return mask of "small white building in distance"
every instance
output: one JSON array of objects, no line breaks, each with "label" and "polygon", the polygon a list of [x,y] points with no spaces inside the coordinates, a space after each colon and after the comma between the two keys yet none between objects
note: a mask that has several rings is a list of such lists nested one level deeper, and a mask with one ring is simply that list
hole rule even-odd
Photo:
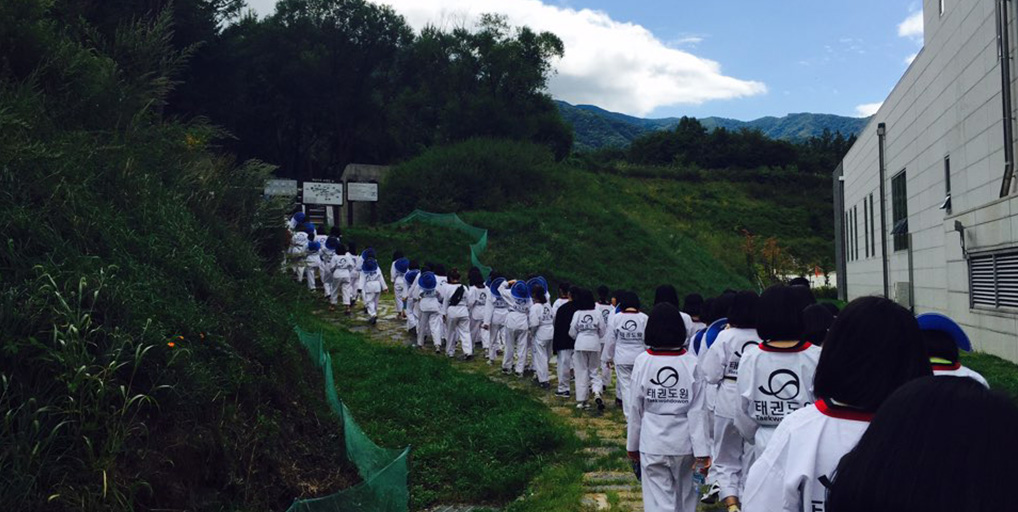
[{"label": "small white building in distance", "polygon": [[849,300],[868,295],[885,295],[918,312],[942,311],[964,326],[976,349],[1018,362],[1018,198],[1014,166],[1016,101],[1016,2],[1009,0],[923,0],[925,31],[923,48],[834,173],[837,267],[842,298]]}]

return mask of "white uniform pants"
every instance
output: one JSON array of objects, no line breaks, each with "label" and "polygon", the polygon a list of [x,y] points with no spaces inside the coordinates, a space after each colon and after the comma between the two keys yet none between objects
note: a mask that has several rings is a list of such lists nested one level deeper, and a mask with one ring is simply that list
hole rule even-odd
[{"label": "white uniform pants", "polygon": [[458,317],[456,318],[448,318],[445,329],[446,335],[446,352],[449,357],[454,357],[456,348],[457,341],[461,342],[462,348],[465,355],[470,356],[473,354],[473,344],[469,329],[470,317]]},{"label": "white uniform pants", "polygon": [[[397,316],[406,309],[406,303],[402,295],[405,293],[403,286],[398,286],[394,284],[394,297],[396,309],[395,312]],[[397,278],[397,283],[399,280]]]},{"label": "white uniform pants", "polygon": [[380,294],[374,293],[364,293],[364,299],[367,312],[370,318],[374,318],[377,317],[377,310]]},{"label": "white uniform pants", "polygon": [[573,353],[573,366],[576,380],[575,387],[575,394],[577,402],[585,402],[591,390],[597,395],[602,392],[602,382],[598,370],[600,366],[600,353],[596,351],[589,351],[575,350]]},{"label": "white uniform pants", "polygon": [[713,464],[717,467],[716,478],[721,490],[721,499],[731,496],[741,497],[743,483],[744,445],[744,440],[736,427],[733,419],[718,415],[715,415],[714,429],[715,457]]},{"label": "white uniform pants", "polygon": [[334,278],[334,284],[333,295],[330,299],[331,304],[335,304],[340,294],[342,295],[342,300],[344,305],[348,305],[351,304],[353,293],[353,289],[351,281],[347,278]]},{"label": "white uniform pants", "polygon": [[471,339],[475,344],[479,342],[482,344],[482,348],[486,350],[487,348],[487,331],[482,329],[481,326],[484,320],[471,318],[470,323],[470,329]]},{"label": "white uniform pants", "polygon": [[497,353],[499,346],[498,337],[500,333],[504,331],[504,325],[492,323],[489,327],[488,359],[494,362],[497,358]]},{"label": "white uniform pants", "polygon": [[307,279],[307,283],[308,289],[312,291],[316,289],[316,276],[317,266],[306,266],[304,267]]},{"label": "white uniform pants", "polygon": [[692,467],[695,459],[692,455],[673,456],[649,454],[641,452],[640,459],[642,474],[641,481],[644,506],[645,512],[696,512],[698,490],[694,488]]},{"label": "white uniform pants", "polygon": [[570,383],[570,370],[572,369],[573,349],[564,349],[566,350],[561,350],[556,353],[557,376],[558,382],[557,387],[557,391],[561,393],[569,391]]},{"label": "white uniform pants", "polygon": [[532,344],[533,346],[533,365],[537,378],[540,383],[548,383],[550,379],[549,372],[549,363],[552,341],[551,337],[546,339],[534,339]]},{"label": "white uniform pants", "polygon": [[[505,328],[505,349],[502,367],[504,369],[510,369],[514,367],[515,373],[522,374],[525,367],[527,355],[527,347],[529,339],[529,329],[513,329]],[[514,366],[514,355],[516,359]]]},{"label": "white uniform pants", "polygon": [[414,301],[408,299],[406,312],[407,316],[407,321],[406,328],[408,331],[418,327],[419,323],[417,314],[415,310],[416,305]]},{"label": "white uniform pants", "polygon": [[331,272],[324,271],[320,269],[318,270],[321,274],[324,296],[331,299],[332,295],[333,283],[333,278]]},{"label": "white uniform pants", "polygon": [[623,413],[626,418],[628,418],[628,409],[629,405],[632,401],[629,396],[630,390],[630,385],[631,377],[634,366],[633,364],[615,364],[615,369],[617,377],[617,397],[620,393],[623,404]]},{"label": "white uniform pants", "polygon": [[293,263],[292,268],[295,273],[298,282],[303,282],[305,274],[306,265],[303,259],[296,259]]},{"label": "white uniform pants", "polygon": [[419,326],[418,331],[418,346],[423,347],[425,344],[425,338],[429,333],[436,348],[439,349],[442,344],[441,331],[442,333],[442,315],[438,312],[429,312],[421,311],[418,321]]}]

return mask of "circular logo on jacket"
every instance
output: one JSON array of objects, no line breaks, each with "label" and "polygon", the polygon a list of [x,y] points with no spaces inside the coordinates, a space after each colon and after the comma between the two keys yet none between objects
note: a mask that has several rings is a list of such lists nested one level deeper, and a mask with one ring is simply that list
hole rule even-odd
[{"label": "circular logo on jacket", "polygon": [[588,314],[589,315],[586,315],[582,318],[581,323],[590,324],[588,323],[593,323],[593,316]]},{"label": "circular logo on jacket", "polygon": [[738,358],[741,358],[744,353],[745,353],[746,349],[750,347],[759,345],[759,342],[755,341],[748,341],[742,346],[740,350],[736,351],[734,355]]},{"label": "circular logo on jacket", "polygon": [[786,369],[780,369],[771,373],[767,382],[767,388],[761,386],[757,389],[763,394],[774,397],[781,400],[790,400],[795,398],[799,395],[800,389],[800,378],[793,372]]},{"label": "circular logo on jacket", "polygon": [[655,385],[670,388],[675,387],[679,382],[679,372],[674,368],[665,366],[659,369],[655,379],[651,379],[650,382]]},{"label": "circular logo on jacket", "polygon": [[628,320],[620,327],[624,331],[631,332],[636,330],[637,328],[637,322],[634,320]]}]

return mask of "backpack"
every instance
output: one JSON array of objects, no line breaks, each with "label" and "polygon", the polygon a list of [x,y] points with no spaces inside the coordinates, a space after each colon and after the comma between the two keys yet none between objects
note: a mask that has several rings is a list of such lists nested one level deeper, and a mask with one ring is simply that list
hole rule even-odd
[{"label": "backpack", "polygon": [[448,305],[451,306],[458,306],[462,300],[463,297],[467,289],[464,286],[460,285],[453,294],[450,298]]}]

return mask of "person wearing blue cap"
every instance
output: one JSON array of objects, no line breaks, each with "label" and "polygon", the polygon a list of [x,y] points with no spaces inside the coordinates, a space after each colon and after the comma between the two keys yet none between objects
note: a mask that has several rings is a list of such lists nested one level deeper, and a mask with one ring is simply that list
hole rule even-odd
[{"label": "person wearing blue cap", "polygon": [[353,291],[353,271],[355,264],[355,259],[348,251],[347,247],[342,244],[338,244],[336,251],[336,255],[333,271],[333,284],[332,295],[330,298],[330,302],[334,307],[340,294],[341,295],[346,315],[350,315],[352,311]]},{"label": "person wearing blue cap", "polygon": [[412,338],[416,339],[418,330],[417,303],[417,280],[420,273],[419,266],[416,260],[411,260],[408,271],[404,276],[405,283],[404,298],[406,306],[405,312],[406,320],[406,329]]},{"label": "person wearing blue cap", "polygon": [[485,309],[485,319],[481,329],[488,331],[489,342],[487,358],[489,365],[494,365],[499,351],[501,347],[500,344],[504,342],[504,334],[505,320],[508,313],[509,304],[506,301],[498,292],[498,287],[505,281],[504,277],[493,275],[491,286],[488,287],[490,292]]},{"label": "person wearing blue cap", "polygon": [[308,233],[304,230],[298,229],[292,233],[290,240],[290,246],[288,250],[288,260],[290,263],[290,268],[295,274],[295,280],[299,283],[303,282],[305,275],[305,269],[306,265],[305,260],[307,253],[307,247],[309,242]]},{"label": "person wearing blue cap", "polygon": [[353,260],[353,267],[351,270],[351,286],[354,292],[350,302],[351,310],[357,299],[361,294],[361,290],[357,289],[360,281],[360,270],[363,265],[363,259],[360,252],[357,249],[357,245],[355,241],[350,241],[347,245],[348,250]]},{"label": "person wearing blue cap", "polygon": [[989,388],[987,380],[980,374],[960,364],[960,350],[971,351],[971,342],[961,326],[952,319],[939,313],[924,313],[916,317],[923,335],[923,340],[929,356],[934,376],[955,377],[965,377],[970,378]]},{"label": "person wearing blue cap", "polygon": [[469,304],[473,294],[468,287],[460,283],[461,276],[459,270],[454,268],[447,274],[447,282],[439,284],[440,295],[442,296],[442,308],[445,319],[446,347],[446,353],[449,358],[454,358],[458,341],[461,345],[465,360],[470,361],[473,357],[473,344],[470,333],[470,319]]},{"label": "person wearing blue cap", "polygon": [[388,287],[375,259],[369,256],[363,263],[361,271],[359,287],[362,291],[362,296],[369,318],[369,322],[373,325],[377,323],[377,308],[379,300],[381,294],[388,291]]},{"label": "person wearing blue cap", "polygon": [[321,244],[316,241],[309,241],[307,249],[307,255],[305,259],[305,267],[308,289],[312,291],[316,290],[316,274],[319,270],[321,262],[319,252],[321,248]]},{"label": "person wearing blue cap", "polygon": [[405,290],[405,281],[404,276],[409,268],[409,259],[405,258],[402,252],[397,250],[393,254],[393,262],[390,269],[390,276],[393,286],[393,292],[396,309],[395,312],[397,319],[405,319],[405,301],[403,297]]},{"label": "person wearing blue cap", "polygon": [[417,308],[418,317],[417,346],[423,349],[427,335],[430,335],[435,346],[436,353],[442,350],[441,326],[442,320],[441,316],[442,304],[440,292],[437,288],[438,282],[434,273],[429,270],[421,273],[416,284],[418,290],[417,295],[418,299]]},{"label": "person wearing blue cap", "polygon": [[527,359],[529,336],[529,317],[531,302],[530,293],[526,282],[518,280],[504,281],[498,286],[498,291],[503,300],[508,304],[508,310],[505,320],[505,349],[502,367],[502,372],[506,374],[512,374],[514,369],[517,376],[522,378]]},{"label": "person wearing blue cap", "polygon": [[[337,256],[336,249],[339,245],[338,239],[331,237],[327,237],[320,252],[320,257],[319,272],[321,276],[325,298],[330,301],[333,294],[333,271]],[[334,311],[335,307],[330,304],[330,311]]]}]

